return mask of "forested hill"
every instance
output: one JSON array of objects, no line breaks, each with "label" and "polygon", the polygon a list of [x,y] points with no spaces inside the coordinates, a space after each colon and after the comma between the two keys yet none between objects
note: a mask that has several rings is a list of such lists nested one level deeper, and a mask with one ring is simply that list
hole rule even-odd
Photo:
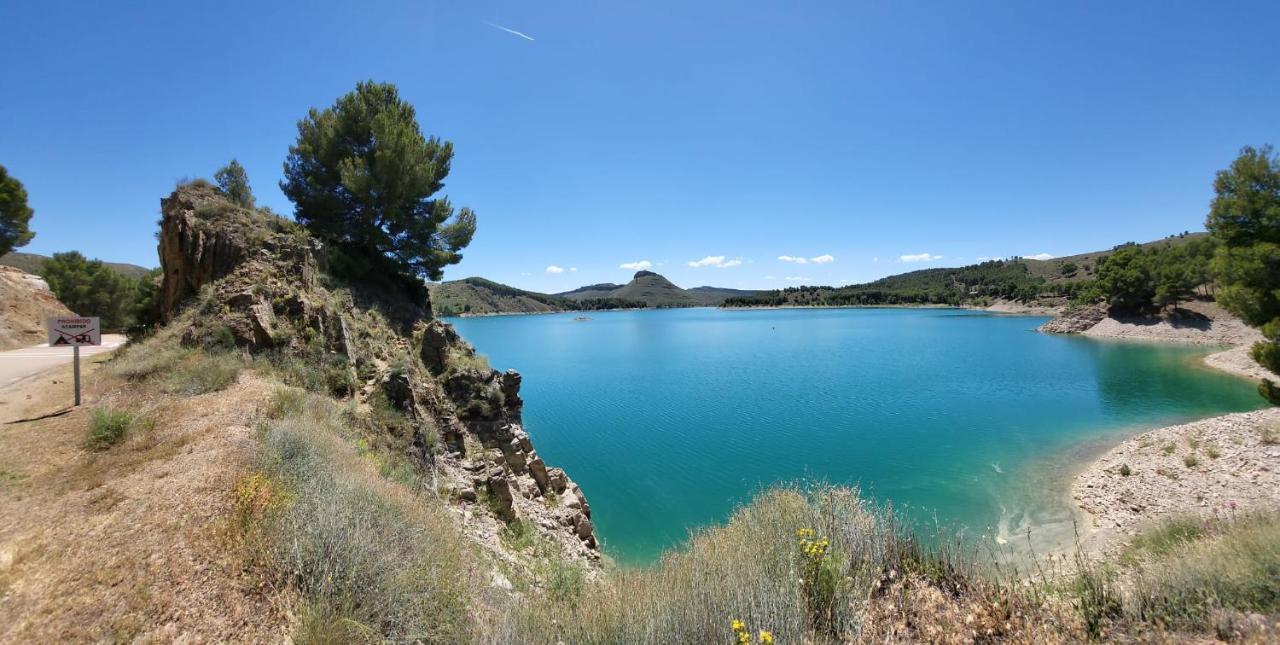
[{"label": "forested hill", "polygon": [[719,306],[729,297],[750,297],[762,292],[705,286],[684,290],[657,273],[641,270],[625,285],[606,283],[589,285],[558,294],[546,294],[524,290],[478,277],[429,285],[431,301],[437,314],[445,316],[471,314],[476,315],[506,313],[538,313],[564,311],[676,307]]},{"label": "forested hill", "polygon": [[1113,249],[1042,261],[1022,258],[996,260],[955,268],[924,269],[887,277],[872,282],[842,287],[818,286],[801,286],[766,292],[751,297],[730,297],[724,306],[736,307],[759,306],[828,306],[941,304],[948,305],[981,304],[998,299],[1026,302],[1049,301],[1059,304],[1066,300],[1095,299],[1099,297],[1098,271],[1106,258],[1122,248],[1144,254],[1163,269],[1178,269],[1177,275],[1167,270],[1163,272],[1169,280],[1179,282],[1167,297],[1187,299],[1206,281],[1208,257],[1212,252],[1212,242],[1205,233],[1185,233],[1140,245],[1128,244]]},{"label": "forested hill", "polygon": [[564,311],[645,308],[646,303],[605,296],[576,299],[524,290],[478,277],[471,277],[466,279],[429,285],[429,294],[435,313],[442,316],[470,314],[476,315],[506,313],[540,313]]},{"label": "forested hill", "polygon": [[[41,275],[45,262],[49,260],[48,256],[30,253],[18,252],[11,252],[0,257],[0,265],[12,266],[31,274]],[[104,266],[127,278],[137,279],[151,272],[151,269],[132,264],[104,262]]]}]

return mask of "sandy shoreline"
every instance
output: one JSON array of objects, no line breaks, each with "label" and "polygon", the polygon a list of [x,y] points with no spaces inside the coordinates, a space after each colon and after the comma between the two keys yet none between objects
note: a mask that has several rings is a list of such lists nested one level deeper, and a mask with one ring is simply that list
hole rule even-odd
[{"label": "sandy shoreline", "polygon": [[[1280,408],[1272,407],[1249,412],[1224,415],[1147,431],[1120,442],[1082,467],[1072,479],[1069,494],[1076,509],[1082,516],[1081,541],[1086,550],[1108,554],[1119,549],[1142,528],[1164,518],[1183,515],[1222,516],[1280,507],[1280,430]],[[1253,381],[1265,378],[1280,379],[1249,358],[1249,347],[1262,336],[1212,303],[1193,303],[1187,308],[1198,315],[1189,320],[1105,319],[1080,334],[1101,339],[1230,346],[1203,358],[1204,365]]]}]

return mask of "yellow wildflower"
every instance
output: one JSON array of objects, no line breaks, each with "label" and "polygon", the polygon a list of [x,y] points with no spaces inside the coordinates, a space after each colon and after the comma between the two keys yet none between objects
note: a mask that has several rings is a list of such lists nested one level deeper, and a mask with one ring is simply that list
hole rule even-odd
[{"label": "yellow wildflower", "polygon": [[773,636],[771,632],[762,629],[759,633],[759,643],[762,645],[773,645]]}]

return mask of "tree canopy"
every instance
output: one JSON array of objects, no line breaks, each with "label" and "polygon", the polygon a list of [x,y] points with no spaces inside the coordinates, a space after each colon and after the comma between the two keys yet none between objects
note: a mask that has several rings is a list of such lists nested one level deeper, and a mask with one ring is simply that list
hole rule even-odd
[{"label": "tree canopy", "polygon": [[[1255,326],[1260,326],[1267,341],[1256,343],[1251,352],[1253,358],[1272,371],[1280,374],[1280,160],[1269,145],[1259,148],[1245,147],[1227,169],[1219,172],[1214,183],[1215,195],[1205,226],[1222,244],[1213,258],[1212,267],[1219,284],[1218,301],[1227,309]],[[1259,391],[1274,403],[1280,404],[1280,389],[1265,380]]]},{"label": "tree canopy", "polygon": [[1269,144],[1259,148],[1245,147],[1227,169],[1218,172],[1214,182],[1215,194],[1206,223],[1207,229],[1229,247],[1241,247],[1263,242],[1280,244],[1280,159]]},{"label": "tree canopy", "polygon": [[312,109],[298,124],[298,139],[284,164],[285,178],[279,186],[295,206],[295,217],[317,236],[337,244],[343,250],[372,258],[389,260],[401,273],[436,280],[443,279],[443,268],[461,260],[460,250],[470,243],[476,224],[475,214],[469,208],[454,209],[447,197],[437,196],[451,167],[452,143],[421,134],[413,106],[401,99],[395,85],[361,81],[354,90],[338,99],[332,107],[321,110]]},{"label": "tree canopy", "polygon": [[101,260],[90,260],[76,250],[63,253],[56,253],[42,265],[41,274],[59,300],[80,316],[99,316],[105,329],[122,329],[132,324],[137,295],[137,284],[104,264]]},{"label": "tree canopy", "polygon": [[22,183],[10,176],[4,166],[0,166],[0,256],[7,254],[14,249],[25,245],[33,239],[34,233],[29,228],[29,222],[34,212],[28,205],[28,195]]},{"label": "tree canopy", "polygon": [[255,199],[250,188],[247,173],[244,168],[234,157],[228,164],[217,171],[214,176],[217,185],[227,196],[233,202],[246,208],[254,208]]}]

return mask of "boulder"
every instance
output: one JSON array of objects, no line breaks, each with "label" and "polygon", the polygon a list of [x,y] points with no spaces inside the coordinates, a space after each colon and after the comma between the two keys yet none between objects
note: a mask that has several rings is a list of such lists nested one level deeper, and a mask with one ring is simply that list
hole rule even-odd
[{"label": "boulder", "polygon": [[549,482],[548,471],[543,461],[540,457],[534,456],[528,463],[529,473],[541,492],[546,493],[549,488]]},{"label": "boulder", "polygon": [[501,474],[489,476],[486,483],[490,497],[493,502],[492,509],[499,518],[505,522],[510,522],[515,519],[514,500],[509,481]]},{"label": "boulder", "polygon": [[421,346],[420,355],[423,362],[432,373],[438,375],[444,372],[447,367],[449,349],[460,342],[460,338],[452,326],[437,319],[433,319],[424,326],[421,333]]},{"label": "boulder", "polygon": [[547,470],[548,484],[550,488],[558,494],[564,493],[568,485],[568,478],[564,470],[560,468],[554,467]]},{"label": "boulder", "polygon": [[512,439],[510,443],[500,444],[500,449],[508,466],[517,474],[524,474],[527,469],[527,463],[525,454],[519,448],[518,440]]},{"label": "boulder", "polygon": [[1108,316],[1108,309],[1106,305],[1098,304],[1069,310],[1043,324],[1037,331],[1048,333],[1083,333],[1096,325]]},{"label": "boulder", "polygon": [[274,342],[273,333],[275,322],[275,316],[269,304],[265,303],[257,303],[248,308],[248,318],[254,341],[254,347],[263,348],[271,346]]},{"label": "boulder", "polygon": [[521,450],[527,453],[531,453],[534,451],[531,440],[526,432],[518,428],[513,431],[513,435],[517,441],[518,440]]},{"label": "boulder", "polygon": [[398,409],[404,411],[412,411],[414,396],[412,384],[407,374],[396,372],[385,375],[380,384],[381,389],[390,403]]},{"label": "boulder", "polygon": [[506,406],[514,410],[519,409],[522,405],[522,400],[519,396],[519,392],[522,380],[522,376],[516,370],[507,370],[500,378],[500,388],[504,396]]}]

